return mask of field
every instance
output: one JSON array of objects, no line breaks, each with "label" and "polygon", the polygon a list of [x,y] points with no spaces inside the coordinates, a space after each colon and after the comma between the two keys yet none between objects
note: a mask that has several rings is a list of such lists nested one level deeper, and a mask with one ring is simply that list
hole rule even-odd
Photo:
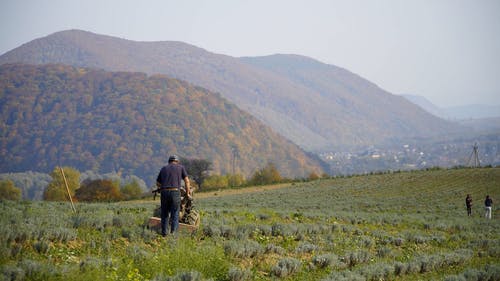
[{"label": "field", "polygon": [[[147,227],[147,221],[160,201],[152,200],[103,204],[76,204],[77,214],[73,214],[69,203],[1,201],[0,206],[0,280],[280,280],[500,280],[500,214],[498,206],[500,198],[500,168],[482,168],[421,171],[327,179],[273,186],[195,194],[197,208],[203,214],[200,229],[193,233],[182,232],[175,236],[163,238]],[[486,193],[493,197],[493,219],[485,220],[483,204]],[[473,196],[473,217],[466,217],[465,196],[469,193]]]}]

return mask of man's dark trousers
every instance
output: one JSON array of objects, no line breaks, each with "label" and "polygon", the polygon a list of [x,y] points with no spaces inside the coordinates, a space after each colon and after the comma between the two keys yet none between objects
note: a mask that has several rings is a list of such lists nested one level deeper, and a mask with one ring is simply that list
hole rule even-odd
[{"label": "man's dark trousers", "polygon": [[161,229],[163,237],[167,234],[167,223],[171,222],[170,223],[170,233],[177,231],[179,224],[179,215],[181,199],[179,190],[161,190]]}]

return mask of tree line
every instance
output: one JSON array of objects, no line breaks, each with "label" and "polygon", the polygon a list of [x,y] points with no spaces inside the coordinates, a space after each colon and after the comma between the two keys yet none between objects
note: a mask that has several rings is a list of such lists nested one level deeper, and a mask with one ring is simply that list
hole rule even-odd
[{"label": "tree line", "polygon": [[[49,176],[51,179],[43,190],[41,199],[48,201],[68,201],[70,195],[74,201],[89,202],[107,202],[138,199],[150,195],[149,191],[142,180],[138,177],[132,176],[125,182],[119,175],[113,174],[109,174],[106,176],[99,175],[91,172],[86,172],[82,175],[78,170],[72,167],[55,167]],[[262,168],[255,171],[251,177],[247,179],[242,174],[231,174],[219,175],[210,173],[213,165],[211,161],[204,159],[191,159],[181,158],[181,163],[185,166],[194,185],[197,190],[202,191],[257,185],[262,185],[273,184],[293,181],[290,179],[284,178],[273,163],[268,163]],[[13,200],[18,200],[22,199],[23,190],[15,184],[11,178],[4,176],[0,178],[0,199]],[[315,173],[311,173],[307,179],[314,180],[320,177]],[[30,175],[37,175],[37,173],[29,172]],[[16,183],[22,185],[23,181]]]}]

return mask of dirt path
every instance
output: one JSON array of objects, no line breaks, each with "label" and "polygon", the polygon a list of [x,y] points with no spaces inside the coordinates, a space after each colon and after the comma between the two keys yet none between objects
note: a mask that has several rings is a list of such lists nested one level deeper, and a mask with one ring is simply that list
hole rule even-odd
[{"label": "dirt path", "polygon": [[291,186],[292,185],[288,183],[286,184],[281,184],[262,186],[257,186],[245,188],[231,189],[224,189],[216,191],[202,192],[198,192],[194,194],[194,198],[196,199],[200,199],[218,197],[222,197],[230,195],[241,194],[260,192],[269,190],[273,190],[277,189],[284,188]]},{"label": "dirt path", "polygon": [[[217,197],[221,197],[238,194],[243,194],[259,192],[278,189],[283,188],[291,187],[291,183],[284,183],[286,184],[281,184],[262,186],[256,186],[243,188],[231,189],[224,189],[215,191],[199,192],[194,192],[194,199],[201,199]],[[153,200],[152,194],[150,198],[144,199],[129,201],[128,202],[142,203],[154,201]],[[157,195],[156,200],[159,204],[159,195]]]}]

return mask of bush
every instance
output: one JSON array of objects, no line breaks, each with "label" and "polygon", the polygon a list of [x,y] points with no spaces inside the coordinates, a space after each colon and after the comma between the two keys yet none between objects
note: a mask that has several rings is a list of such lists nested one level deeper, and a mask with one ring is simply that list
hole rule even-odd
[{"label": "bush", "polygon": [[224,251],[226,255],[239,258],[251,258],[256,257],[260,255],[264,252],[262,246],[254,241],[250,240],[245,242],[235,241],[229,241],[224,244]]},{"label": "bush", "polygon": [[233,267],[229,269],[228,275],[229,281],[240,281],[251,280],[252,276],[252,274],[250,270],[245,270],[234,267]]},{"label": "bush", "polygon": [[10,281],[20,281],[25,280],[25,273],[23,269],[18,267],[14,265],[4,265],[0,267],[0,271],[2,274],[0,275],[1,279],[1,280]]},{"label": "bush", "polygon": [[299,244],[295,250],[295,252],[299,254],[306,253],[311,253],[317,250],[319,248],[315,245],[307,242]]},{"label": "bush", "polygon": [[312,260],[313,264],[317,267],[322,268],[326,268],[334,265],[338,260],[338,256],[337,256],[333,254],[323,254],[325,255],[314,256]]},{"label": "bush", "polygon": [[265,253],[272,253],[280,255],[284,255],[286,252],[287,251],[283,248],[279,246],[277,246],[273,244],[268,244],[265,249]]},{"label": "bush", "polygon": [[344,271],[340,272],[334,272],[331,274],[325,279],[322,280],[324,281],[366,281],[366,278],[356,272],[347,271]]},{"label": "bush", "polygon": [[175,281],[202,281],[204,280],[202,274],[196,271],[191,271],[187,272],[183,272],[178,274],[172,279],[170,280]]},{"label": "bush", "polygon": [[265,167],[260,170],[256,171],[253,175],[250,180],[250,183],[256,185],[261,185],[277,183],[281,182],[282,178],[276,167],[273,163],[268,163]]},{"label": "bush", "polygon": [[0,200],[20,200],[21,198],[21,189],[17,188],[12,181],[8,180],[3,180],[5,181],[0,181]]},{"label": "bush", "polygon": [[77,199],[80,201],[97,202],[103,202],[118,201],[122,199],[123,197],[119,190],[118,185],[110,180],[93,180],[82,183],[82,186],[78,189],[77,189],[75,194]]},{"label": "bush", "polygon": [[392,276],[394,273],[394,266],[384,263],[375,263],[377,264],[372,264],[364,267],[359,270],[360,274],[366,277],[366,280],[371,280],[375,281],[382,280],[390,280]]},{"label": "bush", "polygon": [[381,247],[377,249],[377,256],[381,258],[388,257],[391,253],[392,250],[390,248],[386,247]]},{"label": "bush", "polygon": [[293,274],[299,271],[301,267],[301,263],[299,260],[292,258],[282,258],[276,265],[272,267],[271,272],[274,276],[281,277],[285,277]]},{"label": "bush", "polygon": [[359,250],[361,251],[352,252],[344,256],[343,260],[345,264],[346,264],[350,267],[353,267],[359,264],[368,262],[370,260],[370,256],[369,252],[364,250]]},{"label": "bush", "polygon": [[38,241],[33,244],[34,249],[39,253],[41,254],[45,254],[49,251],[50,247],[49,243],[46,243],[48,242],[41,240],[43,241]]},{"label": "bush", "polygon": [[139,199],[143,193],[139,184],[136,180],[133,180],[133,181],[121,187],[120,191],[123,196],[123,199],[128,200]]}]

